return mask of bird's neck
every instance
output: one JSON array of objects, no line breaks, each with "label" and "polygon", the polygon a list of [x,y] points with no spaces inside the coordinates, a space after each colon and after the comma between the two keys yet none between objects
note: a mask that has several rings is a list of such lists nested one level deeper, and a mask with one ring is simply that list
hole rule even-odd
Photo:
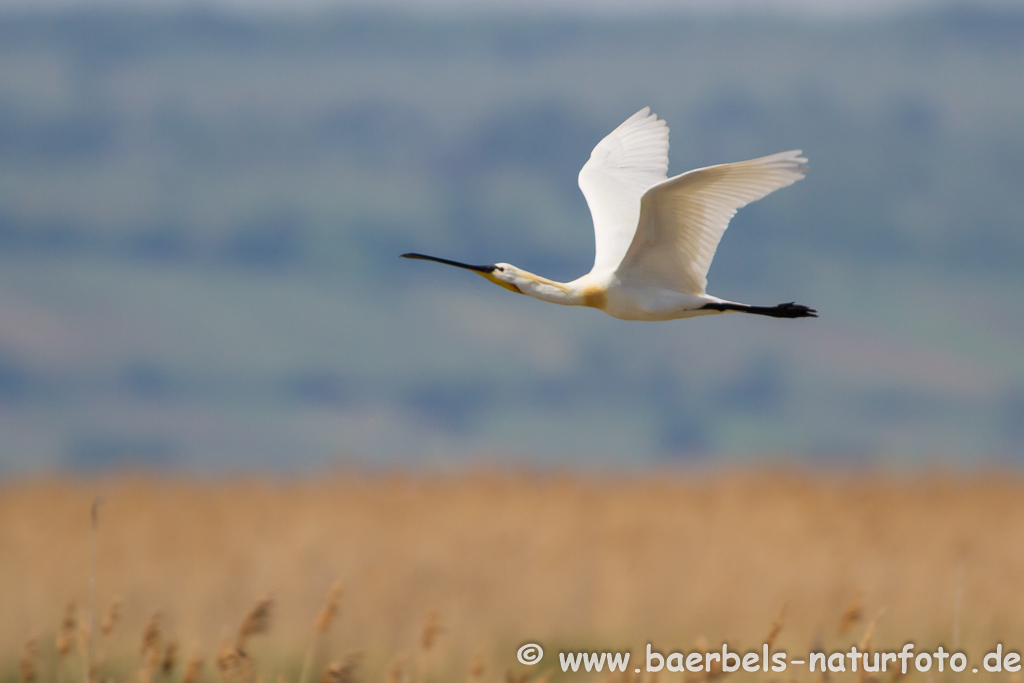
[{"label": "bird's neck", "polygon": [[590,282],[586,276],[572,282],[566,283],[557,282],[520,269],[519,274],[515,284],[521,293],[547,302],[564,305],[591,306],[597,308],[603,308],[605,303],[605,288]]}]

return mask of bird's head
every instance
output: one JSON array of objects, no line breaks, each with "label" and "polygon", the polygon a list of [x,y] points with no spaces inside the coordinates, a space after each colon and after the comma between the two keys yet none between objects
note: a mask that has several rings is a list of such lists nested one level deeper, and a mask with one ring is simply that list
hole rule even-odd
[{"label": "bird's head", "polygon": [[522,271],[511,264],[501,263],[490,265],[472,265],[443,258],[414,253],[405,253],[402,257],[414,259],[434,261],[440,263],[473,271],[477,273],[496,284],[517,293],[524,293],[516,283],[522,278]]},{"label": "bird's head", "polygon": [[522,280],[522,271],[513,265],[506,263],[498,263],[493,266],[493,270],[488,274],[483,274],[486,278],[499,285],[517,293],[523,293],[519,285]]}]

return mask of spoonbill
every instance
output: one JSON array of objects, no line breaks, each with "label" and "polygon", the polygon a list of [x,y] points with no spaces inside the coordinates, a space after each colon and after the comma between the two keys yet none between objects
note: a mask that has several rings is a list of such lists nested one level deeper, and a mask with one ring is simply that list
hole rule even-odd
[{"label": "spoonbill", "polygon": [[404,253],[401,257],[426,260],[470,270],[509,290],[552,303],[593,307],[619,319],[656,321],[730,312],[739,312],[782,318],[818,317],[815,310],[792,302],[771,306],[756,306],[722,299],[706,293],[706,276],[722,235],[738,209],[804,177],[806,160],[798,149],[746,161],[710,166],[667,178],[669,138],[668,125],[645,107],[630,117],[597,144],[579,174],[578,183],[590,209],[594,225],[596,248],[594,265],[588,274],[567,283],[553,281],[508,264],[477,265],[416,253]]}]

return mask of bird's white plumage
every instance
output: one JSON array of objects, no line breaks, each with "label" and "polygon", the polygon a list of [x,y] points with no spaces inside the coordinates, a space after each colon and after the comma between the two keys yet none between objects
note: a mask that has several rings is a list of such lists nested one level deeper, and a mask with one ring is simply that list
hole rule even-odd
[{"label": "bird's white plumage", "polygon": [[633,240],[640,215],[641,198],[648,189],[666,179],[668,165],[669,131],[666,123],[645,107],[625,121],[597,144],[579,175],[578,181],[592,214],[595,233],[595,260],[592,272],[611,273],[618,266]]},{"label": "bird's white plumage", "polygon": [[506,289],[556,304],[595,307],[614,317],[630,320],[665,320],[736,311],[781,318],[817,317],[816,310],[792,302],[771,307],[756,306],[725,300],[706,293],[707,273],[723,233],[738,209],[804,177],[806,160],[798,149],[747,161],[707,167],[667,179],[669,132],[666,123],[644,107],[599,142],[579,174],[579,184],[592,213],[595,235],[595,263],[590,272],[568,283],[555,282],[505,263],[474,265],[417,253],[402,254],[408,258],[423,259],[471,270]]},{"label": "bird's white plumage", "polygon": [[798,149],[751,160],[696,169],[664,181],[652,187],[643,195],[635,235],[615,273],[620,280],[636,285],[654,286],[685,293],[703,295],[706,290],[706,276],[718,245],[730,221],[738,209],[804,177],[806,160]]}]

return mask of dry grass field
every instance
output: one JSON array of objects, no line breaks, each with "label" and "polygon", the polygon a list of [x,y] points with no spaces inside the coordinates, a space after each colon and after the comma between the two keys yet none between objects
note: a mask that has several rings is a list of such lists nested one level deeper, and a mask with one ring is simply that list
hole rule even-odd
[{"label": "dry grass field", "polygon": [[[557,650],[602,647],[628,650],[640,657],[648,641],[665,652],[728,642],[735,649],[759,649],[775,625],[774,648],[802,654],[815,647],[833,650],[859,643],[896,651],[909,639],[922,648],[963,648],[975,663],[996,641],[1017,649],[1024,644],[1024,480],[1015,474],[850,475],[736,471],[698,474],[582,475],[549,473],[339,474],[303,481],[241,480],[210,481],[122,476],[95,480],[37,480],[0,483],[0,681],[84,681],[84,652],[90,649],[97,681],[219,681],[502,681],[519,677],[604,680],[604,676],[556,672]],[[532,670],[516,662],[516,647],[527,640],[542,643],[549,654]],[[821,681],[821,675],[793,669],[783,674],[731,674],[750,681]],[[103,495],[94,536],[89,511],[96,495]],[[90,576],[95,580],[94,627],[89,632]],[[916,674],[918,681],[948,680],[949,674]],[[1014,681],[1017,674],[981,674],[982,678]],[[661,673],[659,680],[683,680],[683,674]],[[864,680],[843,673],[833,679]]]}]

